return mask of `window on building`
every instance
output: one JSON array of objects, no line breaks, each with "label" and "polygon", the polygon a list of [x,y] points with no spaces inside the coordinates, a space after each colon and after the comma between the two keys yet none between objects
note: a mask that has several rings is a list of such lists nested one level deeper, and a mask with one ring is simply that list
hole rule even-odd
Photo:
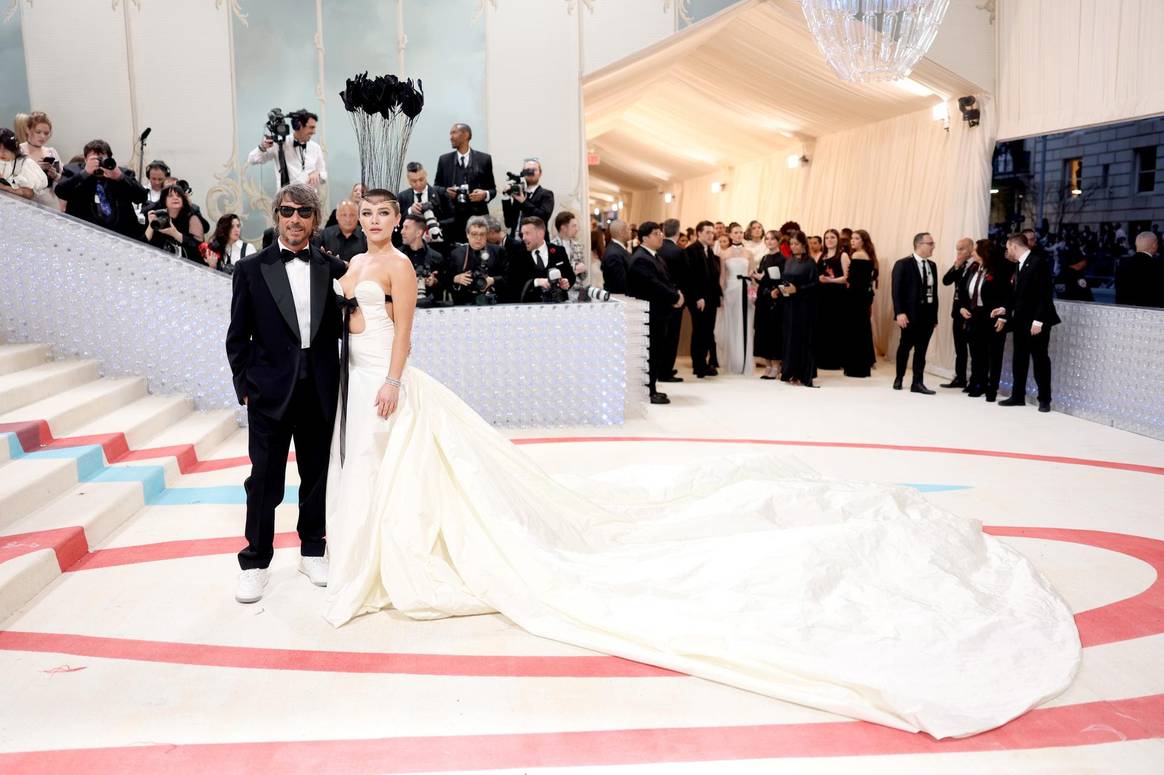
[{"label": "window on building", "polygon": [[1110,164],[1102,164],[1101,187],[1105,190],[1109,188],[1110,178]]},{"label": "window on building", "polygon": [[1156,189],[1156,179],[1158,155],[1156,146],[1149,146],[1135,149],[1135,193],[1153,193]]},{"label": "window on building", "polygon": [[1082,158],[1065,159],[1064,166],[1064,178],[1069,196],[1080,196],[1082,193]]}]

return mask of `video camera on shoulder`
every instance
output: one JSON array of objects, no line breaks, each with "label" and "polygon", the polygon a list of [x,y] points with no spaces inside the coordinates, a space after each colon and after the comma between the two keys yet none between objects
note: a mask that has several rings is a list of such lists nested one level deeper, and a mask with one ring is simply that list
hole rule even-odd
[{"label": "video camera on shoulder", "polygon": [[273,108],[268,113],[265,129],[265,135],[274,142],[281,143],[291,134],[291,127],[287,117],[281,108]]},{"label": "video camera on shoulder", "polygon": [[512,197],[517,193],[527,191],[527,184],[526,179],[536,174],[533,170],[523,169],[520,173],[506,172],[506,177],[510,181],[504,191],[506,196]]}]

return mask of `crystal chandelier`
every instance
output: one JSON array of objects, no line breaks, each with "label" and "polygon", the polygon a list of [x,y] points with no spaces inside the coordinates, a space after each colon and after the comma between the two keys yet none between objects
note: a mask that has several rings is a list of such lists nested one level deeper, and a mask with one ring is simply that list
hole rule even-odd
[{"label": "crystal chandelier", "polygon": [[949,0],[801,0],[806,21],[825,59],[843,80],[860,82],[897,80],[907,77],[918,60],[928,51],[949,5]]}]

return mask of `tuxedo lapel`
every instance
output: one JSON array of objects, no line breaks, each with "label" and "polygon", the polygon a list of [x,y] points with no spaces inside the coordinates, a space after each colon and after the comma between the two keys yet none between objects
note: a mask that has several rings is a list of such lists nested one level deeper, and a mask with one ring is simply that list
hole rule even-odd
[{"label": "tuxedo lapel", "polygon": [[290,284],[277,247],[273,250],[273,257],[261,263],[261,273],[276,305],[285,320],[297,339],[299,338],[299,325]]},{"label": "tuxedo lapel", "polygon": [[311,285],[311,315],[310,340],[313,341],[320,327],[323,315],[323,311],[327,301],[327,294],[331,291],[330,274],[324,259],[313,249],[310,265]]}]

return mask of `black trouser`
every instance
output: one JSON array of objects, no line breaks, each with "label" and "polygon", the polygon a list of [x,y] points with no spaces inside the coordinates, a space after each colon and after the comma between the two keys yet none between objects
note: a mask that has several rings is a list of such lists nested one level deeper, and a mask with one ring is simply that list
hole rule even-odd
[{"label": "black trouser", "polygon": [[913,384],[922,384],[924,375],[926,352],[935,327],[931,322],[911,322],[901,332],[901,336],[897,353],[896,377],[899,381],[903,379],[907,368],[910,350],[913,349]]},{"label": "black trouser", "polygon": [[706,373],[715,362],[715,353],[714,330],[717,311],[715,307],[707,302],[703,311],[691,306],[692,330],[690,344],[693,372],[698,375]]},{"label": "black trouser", "polygon": [[683,317],[683,307],[671,309],[667,322],[667,329],[665,339],[665,347],[662,357],[660,376],[669,377],[675,369],[676,360]]},{"label": "black trouser", "polygon": [[658,304],[652,302],[649,317],[649,380],[648,384],[650,395],[656,394],[656,384],[658,377],[670,376],[670,367],[666,363],[668,326],[671,311],[668,307],[657,311]]},{"label": "black trouser", "polygon": [[[969,345],[969,332],[965,321],[960,314],[952,322],[955,357],[954,381],[967,382],[967,360]],[[970,352],[971,358],[974,353]]]},{"label": "black trouser", "polygon": [[1000,380],[1002,363],[1006,340],[1006,331],[995,332],[996,319],[990,317],[990,310],[980,307],[975,310],[970,321],[969,340],[971,362],[969,384],[973,391],[983,391],[989,399],[996,397]]},{"label": "black trouser", "polygon": [[290,443],[294,440],[298,470],[300,475],[298,532],[303,556],[318,557],[325,554],[325,508],[326,484],[333,424],[324,413],[314,380],[310,376],[298,380],[290,403],[282,419],[275,419],[259,411],[248,409],[249,454],[252,464],[251,474],[245,482],[247,507],[245,533],[248,543],[238,556],[240,566],[243,570],[268,567],[272,559],[276,508],[284,499],[286,467]]},{"label": "black trouser", "polygon": [[1038,390],[1037,397],[1039,402],[1051,402],[1051,365],[1048,352],[1050,331],[1050,327],[1044,327],[1038,335],[1032,336],[1030,332],[1031,322],[1020,323],[1016,321],[1014,325],[1012,374],[1013,378],[1013,387],[1012,396],[1025,396],[1028,370],[1032,359],[1034,363],[1034,375]]}]

